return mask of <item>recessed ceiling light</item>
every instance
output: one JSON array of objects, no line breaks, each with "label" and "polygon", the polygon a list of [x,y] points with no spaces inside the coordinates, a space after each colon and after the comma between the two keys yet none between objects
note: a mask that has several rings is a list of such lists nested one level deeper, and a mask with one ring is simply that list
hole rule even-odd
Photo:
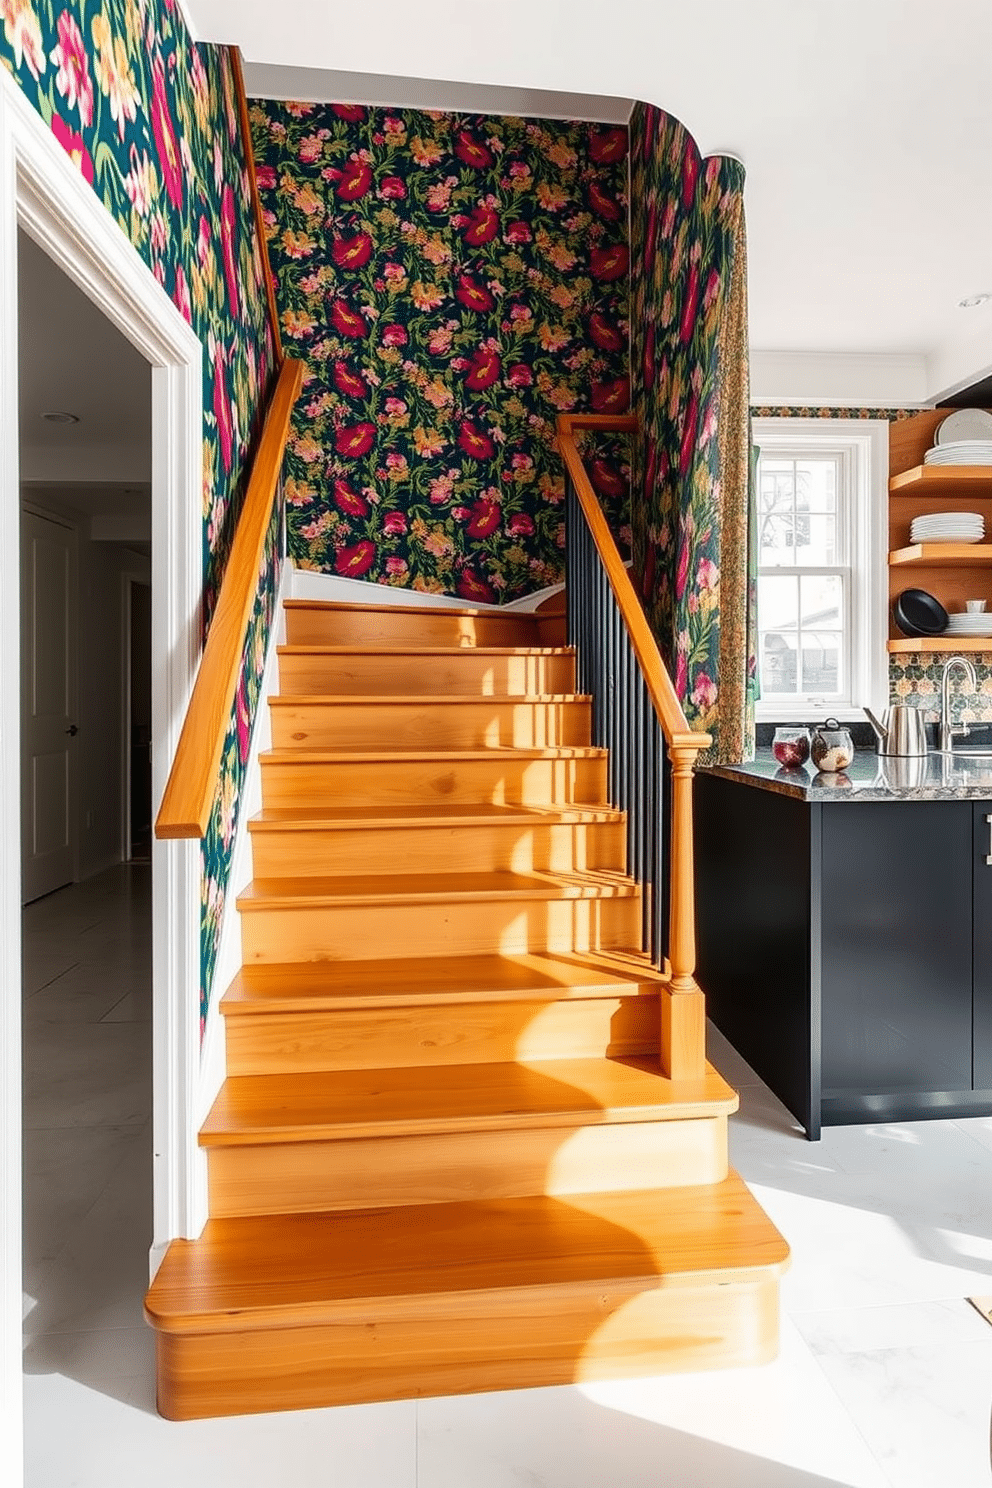
[{"label": "recessed ceiling light", "polygon": [[80,417],[70,412],[62,411],[51,411],[42,413],[41,417],[46,421],[58,424],[76,424],[80,422]]},{"label": "recessed ceiling light", "polygon": [[982,292],[965,297],[958,302],[960,308],[974,308],[988,302],[992,297],[992,292]]}]

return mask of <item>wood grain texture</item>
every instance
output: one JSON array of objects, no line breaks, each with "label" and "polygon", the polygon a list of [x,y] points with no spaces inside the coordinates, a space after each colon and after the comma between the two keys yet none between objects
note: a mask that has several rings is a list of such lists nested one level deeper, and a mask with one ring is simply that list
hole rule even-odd
[{"label": "wood grain texture", "polygon": [[474,1131],[437,1135],[212,1147],[208,1148],[210,1211],[214,1218],[286,1213],[322,1212],[495,1199],[658,1188],[721,1182],[727,1175],[726,1116],[716,1115],[685,1120],[520,1129],[492,1133]]},{"label": "wood grain texture", "polygon": [[650,698],[668,743],[697,751],[707,748],[713,743],[709,735],[691,730],[646,618],[627,569],[624,565],[586,471],[574,437],[577,430],[629,431],[637,427],[633,416],[558,415],[558,444],[618,606]]},{"label": "wood grain texture", "polygon": [[240,50],[236,45],[228,48],[231,61],[243,146],[248,174],[252,208],[262,269],[277,365],[280,369],[285,360],[280,323],[275,295],[275,284],[270,261],[265,220],[259,192],[251,129]]},{"label": "wood grain texture", "polygon": [[312,755],[288,750],[260,756],[264,809],[314,807],[320,812],[340,801],[369,808],[382,805],[473,804],[481,803],[530,805],[606,804],[606,753],[598,749],[463,752],[447,757],[439,752],[350,755],[344,753]]},{"label": "wood grain texture", "polygon": [[925,543],[912,545],[889,552],[889,566],[967,566],[971,567],[986,566],[992,563],[992,544],[979,544],[949,543]]},{"label": "wood grain texture", "polygon": [[567,1202],[553,1197],[390,1208],[382,1210],[209,1221],[199,1241],[173,1243],[150,1289],[145,1312],[160,1330],[181,1334],[207,1330],[241,1335],[253,1315],[264,1325],[311,1326],[350,1319],[367,1325],[372,1303],[380,1320],[417,1317],[431,1298],[435,1324],[442,1327],[446,1300],[473,1292],[480,1316],[485,1316],[486,1293],[541,1288],[547,1305],[573,1288],[596,1290],[605,1281],[677,1288],[699,1282],[735,1283],[767,1268],[780,1273],[788,1260],[788,1247],[736,1175],[718,1184],[658,1190],[572,1195]]},{"label": "wood grain texture", "polygon": [[[987,466],[967,466],[927,465],[921,463],[890,477],[890,493],[901,498],[924,495],[931,499],[959,499],[966,494],[968,499],[992,500],[992,470]],[[941,410],[946,416],[951,410]]]},{"label": "wood grain texture", "polygon": [[297,648],[279,647],[280,694],[348,694],[409,695],[413,688],[419,695],[474,694],[481,696],[516,696],[566,694],[574,691],[575,654],[562,648],[456,648],[396,647],[371,651],[348,647]]},{"label": "wood grain texture", "polygon": [[437,608],[402,606],[366,606],[290,600],[285,606],[288,644],[301,646],[362,644],[371,650],[391,644],[452,647],[456,648],[534,646],[540,645],[537,622],[530,614],[503,614],[472,609]]},{"label": "wood grain texture", "polygon": [[776,1276],[757,1272],[727,1284],[644,1288],[604,1280],[596,1289],[574,1287],[544,1298],[529,1291],[502,1294],[483,1303],[471,1293],[451,1298],[441,1314],[428,1307],[423,1316],[371,1323],[355,1320],[300,1329],[276,1325],[259,1332],[182,1335],[160,1333],[157,1339],[158,1409],[165,1418],[174,1420],[540,1386],[759,1364],[775,1358],[778,1347],[778,1289]]},{"label": "wood grain texture", "polygon": [[241,969],[221,1001],[221,1010],[229,1019],[269,1012],[428,1006],[441,999],[448,1005],[456,1003],[642,995],[653,998],[665,979],[642,954],[551,955],[538,953],[516,956],[485,956],[392,960],[371,960],[319,965],[295,963]]},{"label": "wood grain texture", "polygon": [[273,747],[277,749],[374,748],[388,741],[390,747],[453,749],[554,747],[560,745],[589,745],[591,740],[591,699],[575,696],[515,699],[469,697],[423,698],[331,698],[302,696],[270,699]]},{"label": "wood grain texture", "polygon": [[255,601],[259,570],[282,465],[291,414],[302,383],[303,364],[297,361],[283,362],[269,406],[229,558],[155,827],[158,838],[202,838],[207,833],[223,748],[241,668],[245,637]]},{"label": "wood grain texture", "polygon": [[548,1000],[515,998],[502,1002],[451,1002],[439,994],[434,1003],[400,1007],[318,1009],[259,1013],[228,1018],[226,1035],[227,1068],[230,1075],[286,1074],[335,1070],[571,1058],[598,1058],[654,1054],[659,1041],[659,1010],[657,997],[644,996],[636,986],[629,996]]},{"label": "wood grain texture", "polygon": [[537,1126],[569,1127],[639,1120],[681,1120],[733,1112],[738,1097],[710,1067],[699,1081],[673,1082],[661,1074],[656,1058],[548,1060],[532,1063],[481,1064],[345,1070],[330,1073],[228,1078],[201,1129],[201,1144],[209,1147],[304,1141],[354,1140],[360,1137],[426,1135],[462,1131],[506,1131]]},{"label": "wood grain texture", "polygon": [[240,899],[243,957],[246,963],[283,963],[291,957],[299,961],[335,961],[360,959],[363,953],[383,957],[521,954],[533,951],[639,950],[641,946],[640,888],[632,883],[595,895],[560,895],[548,890],[424,898],[409,894],[394,899],[381,896],[328,900],[319,904]]},{"label": "wood grain texture", "polygon": [[897,477],[917,466],[922,465],[925,453],[933,445],[936,429],[954,410],[947,407],[923,410],[906,419],[895,420],[889,424],[889,468],[890,478]]},{"label": "wood grain texture", "polygon": [[264,813],[250,822],[254,870],[258,877],[349,874],[361,863],[364,873],[394,873],[398,862],[428,874],[440,863],[450,872],[611,869],[624,871],[626,856],[626,827],[622,813],[562,808],[560,812],[490,806],[438,808],[435,816],[424,816],[411,807],[409,819],[384,809],[378,818],[366,810],[356,814],[354,821],[314,818],[288,821]]}]

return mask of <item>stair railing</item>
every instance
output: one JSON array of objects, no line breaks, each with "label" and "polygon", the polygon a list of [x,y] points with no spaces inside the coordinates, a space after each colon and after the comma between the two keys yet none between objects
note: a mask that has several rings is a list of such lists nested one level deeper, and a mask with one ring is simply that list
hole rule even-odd
[{"label": "stair railing", "polygon": [[288,359],[282,363],[267,410],[244,501],[176,751],[155,826],[158,838],[203,838],[207,834],[231,712],[240,675],[245,640],[257,592],[258,576],[279,484],[292,410],[301,389],[304,363]]},{"label": "stair railing", "polygon": [[692,779],[698,753],[713,742],[708,734],[692,731],[590,481],[574,435],[579,431],[630,432],[637,426],[633,416],[563,415],[557,419],[558,442],[566,467],[566,569],[567,643],[576,649],[578,689],[593,696],[593,743],[608,748],[610,802],[627,813],[628,870],[643,887],[643,947],[668,979],[662,990],[661,1059],[663,1071],[675,1080],[701,1079],[705,1070],[705,1005],[694,974],[696,961],[693,850]]}]

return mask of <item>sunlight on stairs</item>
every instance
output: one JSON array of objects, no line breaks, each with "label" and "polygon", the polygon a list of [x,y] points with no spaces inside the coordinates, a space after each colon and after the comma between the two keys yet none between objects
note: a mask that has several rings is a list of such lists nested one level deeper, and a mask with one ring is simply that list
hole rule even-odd
[{"label": "sunlight on stairs", "polygon": [[146,1298],[146,1316],[157,1331],[159,1410],[174,1419],[505,1388],[758,1362],[777,1351],[779,1278],[787,1246],[727,1164],[727,1118],[737,1097],[711,1067],[699,1081],[671,1082],[659,1070],[659,975],[640,951],[640,887],[625,875],[625,817],[607,804],[605,752],[590,745],[590,699],[574,694],[574,656],[556,640],[557,617],[289,602],[271,750],[261,761],[264,809],[251,825],[255,879],[240,898],[244,966],[223,998],[229,1075],[200,1133],[209,1161],[211,1218],[199,1240],[173,1242]]}]

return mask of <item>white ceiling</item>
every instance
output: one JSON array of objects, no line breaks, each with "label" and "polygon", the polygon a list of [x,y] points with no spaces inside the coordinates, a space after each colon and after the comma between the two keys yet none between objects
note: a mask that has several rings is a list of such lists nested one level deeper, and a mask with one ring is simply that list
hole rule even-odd
[{"label": "white ceiling", "polygon": [[[403,81],[388,99],[388,79],[444,79],[486,87],[478,96],[435,83],[421,98],[442,107],[499,108],[493,89],[538,90],[532,111],[606,117],[624,100],[643,98],[680,117],[706,153],[730,150],[747,164],[752,348],[767,376],[758,396],[800,396],[810,379],[824,388],[840,383],[855,402],[868,392],[921,402],[992,369],[992,303],[972,312],[957,308],[961,297],[992,288],[992,4],[987,0],[831,0],[708,0],[705,6],[669,0],[502,0],[496,7],[473,0],[381,0],[377,7],[281,0],[275,26],[270,0],[183,0],[197,36],[239,44],[260,91],[272,90],[272,73],[256,74],[254,64],[308,69],[308,97],[340,97],[341,69],[353,75],[345,91],[356,101],[403,103]],[[322,94],[315,72],[338,70]],[[568,94],[561,111],[545,95]],[[510,94],[505,107],[532,109]]]},{"label": "white ceiling", "polygon": [[[18,235],[18,270],[20,458],[21,482],[134,487],[146,492],[151,472],[151,380],[149,364],[93,304],[22,230]],[[52,424],[41,417],[46,410],[77,413],[79,424]],[[120,502],[110,501],[107,512],[117,512]]]}]

